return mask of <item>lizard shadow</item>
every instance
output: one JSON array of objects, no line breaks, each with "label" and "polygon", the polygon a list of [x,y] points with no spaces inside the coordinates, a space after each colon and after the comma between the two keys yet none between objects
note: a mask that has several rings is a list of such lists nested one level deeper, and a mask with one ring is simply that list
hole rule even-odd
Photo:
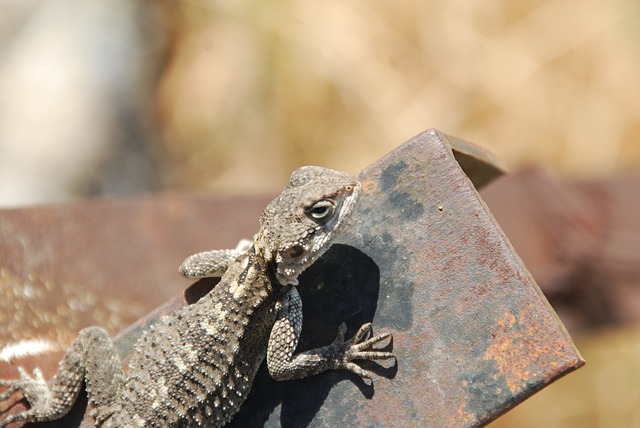
[{"label": "lizard shadow", "polygon": [[[361,325],[372,320],[376,311],[380,286],[380,270],[372,259],[356,248],[347,245],[335,244],[322,257],[300,276],[298,289],[303,302],[303,328],[296,352],[322,347],[335,340],[339,325],[344,321],[347,325],[347,338],[352,337]],[[281,403],[279,427],[300,427],[309,425],[327,398],[331,389],[343,380],[350,380],[367,399],[373,396],[373,385],[367,385],[356,375],[344,370],[335,370],[293,381],[279,382],[271,379],[264,362],[256,377],[247,399],[230,423],[229,427],[254,427],[273,426],[275,422],[272,413]],[[397,365],[387,368],[375,362],[358,361],[361,366],[379,376],[390,378],[395,376]],[[388,344],[383,350],[389,350],[392,344]]]}]

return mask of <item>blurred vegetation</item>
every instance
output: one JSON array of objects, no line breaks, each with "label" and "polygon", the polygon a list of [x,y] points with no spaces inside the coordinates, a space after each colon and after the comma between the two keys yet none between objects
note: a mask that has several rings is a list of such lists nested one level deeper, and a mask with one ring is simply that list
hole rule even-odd
[{"label": "blurred vegetation", "polygon": [[453,1],[299,0],[166,0],[154,3],[56,0],[44,2],[4,0],[0,32],[0,204],[59,200],[74,195],[124,194],[161,189],[206,189],[229,194],[277,192],[292,170],[303,164],[316,164],[356,172],[416,134],[431,127],[489,148],[513,170],[526,164],[545,164],[569,176],[600,177],[640,166],[640,78],[640,4],[631,0],[609,2],[565,0],[514,3],[503,0]]},{"label": "blurred vegetation", "polygon": [[167,151],[177,163],[172,164],[169,184],[187,187],[204,187],[227,193],[276,191],[294,167],[304,164],[318,164],[356,172],[412,136],[431,127],[487,147],[512,168],[531,163],[546,164],[568,175],[599,177],[640,166],[640,78],[640,4],[627,0],[609,2],[564,0],[517,3],[506,1],[407,1],[400,3],[365,0],[339,0],[215,1],[193,0],[163,2],[164,13],[172,28],[170,55],[158,85],[157,104]]}]

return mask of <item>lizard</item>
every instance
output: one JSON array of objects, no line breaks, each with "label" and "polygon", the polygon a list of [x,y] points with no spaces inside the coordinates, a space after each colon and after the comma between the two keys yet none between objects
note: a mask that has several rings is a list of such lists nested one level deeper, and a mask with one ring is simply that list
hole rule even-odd
[{"label": "lizard", "polygon": [[361,187],[358,179],[350,174],[316,166],[306,166],[295,170],[285,188],[265,209],[259,219],[260,227],[253,239],[237,250],[215,250],[198,253],[186,258],[178,271],[189,279],[221,276],[220,282],[199,301],[167,315],[143,334],[136,346],[126,375],[109,335],[100,327],[88,327],[82,330],[67,351],[51,381],[47,383],[37,368],[31,377],[22,367],[18,368],[19,379],[0,380],[6,391],[0,394],[0,403],[20,391],[30,406],[28,410],[10,415],[0,422],[0,428],[17,421],[36,422],[56,420],[68,413],[84,384],[95,425],[101,427],[219,427],[230,421],[248,395],[256,373],[265,358],[270,375],[277,380],[297,379],[334,369],[344,369],[361,377],[364,382],[371,383],[373,373],[361,367],[355,360],[395,359],[395,355],[376,346],[392,336],[389,332],[374,336],[370,322],[362,325],[351,339],[345,340],[346,324],[340,324],[336,339],[326,346],[294,354],[302,328],[302,303],[297,288],[299,275],[312,264],[332,245],[356,203]]}]

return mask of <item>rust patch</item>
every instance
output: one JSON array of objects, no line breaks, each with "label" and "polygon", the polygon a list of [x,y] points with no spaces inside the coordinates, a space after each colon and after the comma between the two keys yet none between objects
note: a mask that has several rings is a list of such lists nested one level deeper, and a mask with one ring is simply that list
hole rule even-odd
[{"label": "rust patch", "polygon": [[361,181],[362,187],[362,189],[364,193],[369,194],[376,192],[378,187],[377,182],[372,180],[367,179]]},{"label": "rust patch", "polygon": [[523,308],[518,312],[507,312],[497,320],[496,328],[491,334],[493,342],[486,350],[482,359],[492,361],[498,366],[500,375],[504,376],[506,384],[513,395],[520,394],[533,381],[540,376],[541,370],[549,370],[554,372],[562,366],[557,354],[566,354],[566,345],[549,335],[544,333],[539,314],[534,312],[540,308],[534,308],[530,305]]},{"label": "rust patch", "polygon": [[459,404],[455,413],[455,417],[450,421],[452,426],[461,426],[459,427],[468,426],[472,426],[475,418],[473,414],[469,412],[465,402],[461,401]]}]

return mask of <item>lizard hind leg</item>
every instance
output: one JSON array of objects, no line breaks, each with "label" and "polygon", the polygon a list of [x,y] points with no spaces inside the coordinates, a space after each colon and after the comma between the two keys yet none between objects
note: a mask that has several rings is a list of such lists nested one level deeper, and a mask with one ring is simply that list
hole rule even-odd
[{"label": "lizard hind leg", "polygon": [[39,369],[34,370],[33,377],[29,376],[23,368],[18,368],[19,379],[6,380],[0,378],[0,386],[4,386],[8,389],[0,395],[0,400],[6,400],[16,392],[22,393],[30,406],[29,410],[9,416],[0,422],[0,428],[6,427],[13,422],[41,422],[59,419],[69,412],[85,382],[90,402],[93,408],[93,415],[99,424],[107,418],[117,409],[112,407],[116,401],[116,397],[123,384],[124,380],[121,364],[111,340],[105,331],[96,327],[90,327],[82,330],[64,356],[54,377],[48,385]]}]

